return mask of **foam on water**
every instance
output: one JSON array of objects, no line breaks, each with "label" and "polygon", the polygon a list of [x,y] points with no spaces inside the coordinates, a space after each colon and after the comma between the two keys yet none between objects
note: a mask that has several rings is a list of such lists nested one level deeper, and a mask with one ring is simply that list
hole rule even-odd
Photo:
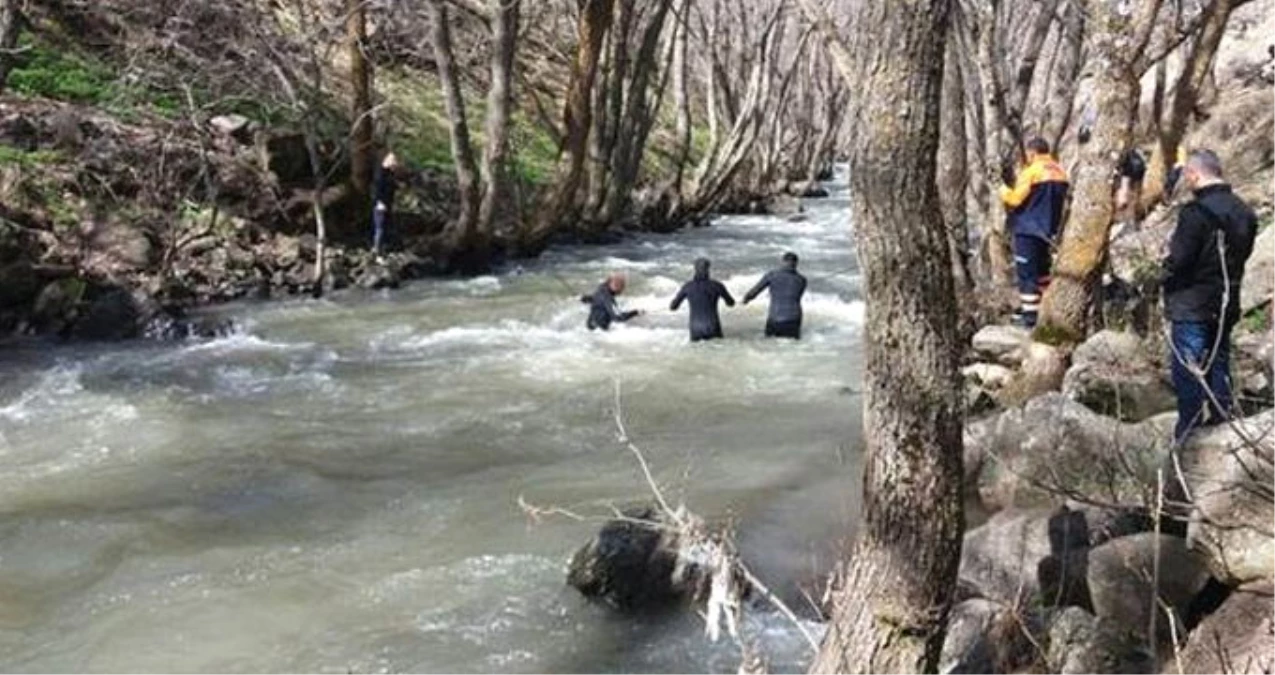
[{"label": "foam on water", "polygon": [[[731,216],[673,235],[639,235],[610,246],[560,248],[500,275],[420,282],[388,294],[349,289],[320,301],[300,299],[227,308],[241,330],[223,338],[165,346],[61,347],[13,381],[0,410],[0,587],[16,590],[0,610],[0,632],[0,662],[6,669],[101,671],[734,671],[739,657],[733,645],[708,643],[696,615],[621,619],[563,586],[564,562],[597,523],[548,518],[533,523],[517,506],[519,496],[595,516],[646,495],[644,479],[615,433],[614,385],[621,381],[625,425],[669,493],[710,518],[732,513],[749,545],[770,552],[754,567],[794,604],[801,604],[792,570],[805,568],[820,546],[845,530],[840,501],[854,490],[858,406],[840,391],[857,382],[856,347],[864,312],[855,275],[828,276],[854,267],[843,202],[812,202],[800,223],[766,216]],[[738,299],[789,249],[798,250],[808,279],[803,341],[763,340],[767,299],[721,312],[727,340],[689,345],[686,310],[667,311],[697,256],[712,258],[714,272]],[[744,632],[763,643],[775,672],[803,670],[810,654],[798,632],[775,613],[750,610]],[[578,300],[614,268],[630,275],[620,306],[648,314],[607,331],[585,330],[587,307]]]}]

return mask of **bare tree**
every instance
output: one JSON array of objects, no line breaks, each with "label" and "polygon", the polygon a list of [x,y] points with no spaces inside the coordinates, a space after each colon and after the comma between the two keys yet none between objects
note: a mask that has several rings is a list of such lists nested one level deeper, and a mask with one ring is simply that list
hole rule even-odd
[{"label": "bare tree", "polygon": [[547,202],[529,232],[525,245],[532,250],[538,250],[561,222],[572,219],[578,208],[577,195],[582,177],[593,113],[592,100],[594,83],[602,53],[603,39],[610,28],[615,0],[587,0],[582,4],[577,29],[577,52],[563,114],[564,139],[557,177]]},{"label": "bare tree", "polygon": [[507,189],[507,158],[509,151],[509,126],[512,114],[515,59],[522,0],[491,0],[491,14],[492,50],[490,64],[490,87],[488,91],[485,131],[485,145],[481,168],[483,187],[478,217],[478,228],[484,250],[480,251],[485,259],[485,248],[493,233],[497,210],[505,197]]},{"label": "bare tree", "polygon": [[429,5],[432,23],[432,40],[436,67],[448,120],[449,137],[459,192],[459,214],[457,220],[451,224],[453,246],[464,247],[475,235],[477,224],[477,211],[479,198],[478,172],[468,127],[468,122],[458,74],[456,70],[450,25],[450,16],[446,0],[430,0]]},{"label": "bare tree", "polygon": [[1072,184],[1075,192],[1071,215],[1063,233],[1050,284],[1044,295],[1039,324],[1035,334],[1038,340],[1055,345],[1072,345],[1083,339],[1095,281],[1105,259],[1113,210],[1113,177],[1117,160],[1130,145],[1139,92],[1138,75],[1147,69],[1143,58],[1162,0],[1141,0],[1131,13],[1105,0],[1090,0],[1086,8],[1091,26],[1088,32],[1088,47],[1095,71],[1093,85],[1097,115],[1093,139],[1082,147]]},{"label": "bare tree", "polygon": [[856,244],[864,266],[868,303],[865,343],[865,419],[867,444],[864,481],[864,519],[841,587],[837,592],[830,627],[812,670],[819,672],[927,672],[936,669],[959,561],[963,516],[961,496],[962,419],[958,370],[958,345],[949,247],[935,182],[947,0],[856,4],[848,84],[863,94],[851,101],[851,119],[856,131],[850,150],[850,176]]},{"label": "bare tree", "polygon": [[350,182],[357,194],[366,195],[370,186],[374,161],[372,105],[372,68],[366,53],[366,0],[345,0],[346,38],[346,48],[349,61],[349,77],[352,94],[350,145]]},{"label": "bare tree", "polygon": [[0,0],[0,93],[2,93],[10,70],[17,45],[22,19],[20,10],[21,0]]}]

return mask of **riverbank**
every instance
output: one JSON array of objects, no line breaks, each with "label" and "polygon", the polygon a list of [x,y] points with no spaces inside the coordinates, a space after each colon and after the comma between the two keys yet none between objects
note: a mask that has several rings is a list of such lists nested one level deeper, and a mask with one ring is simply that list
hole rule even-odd
[{"label": "riverbank", "polygon": [[[405,173],[385,256],[375,256],[361,242],[370,238],[366,216],[340,184],[320,196],[329,230],[322,281],[316,281],[318,241],[312,230],[315,197],[304,156],[304,141],[296,134],[266,130],[239,118],[213,118],[203,130],[156,116],[128,122],[94,107],[0,96],[0,144],[7,156],[0,172],[0,333],[90,339],[216,335],[223,327],[186,320],[194,310],[229,301],[318,295],[348,287],[395,288],[406,280],[454,275],[441,234],[455,214],[457,198],[454,178],[436,171],[421,170]],[[719,206],[725,211],[794,213],[801,208],[793,195],[821,194],[808,184],[776,184],[770,194],[736,193]],[[670,231],[711,220],[706,215],[675,221],[636,213],[586,241],[605,244],[637,231]],[[508,261],[498,240],[483,268],[494,268]],[[191,189],[212,197],[198,201],[177,187],[193,181]],[[554,238],[556,244],[587,243],[568,233]]]}]

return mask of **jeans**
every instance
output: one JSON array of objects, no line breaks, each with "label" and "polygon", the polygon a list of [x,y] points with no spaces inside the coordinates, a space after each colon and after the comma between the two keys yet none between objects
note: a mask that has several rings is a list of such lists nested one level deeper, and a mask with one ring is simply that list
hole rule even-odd
[{"label": "jeans", "polygon": [[[1224,420],[1232,410],[1232,398],[1229,363],[1231,326],[1221,327],[1215,322],[1173,322],[1171,329],[1172,349],[1170,355],[1172,379],[1178,402],[1178,418],[1174,433],[1174,443],[1181,443],[1193,428],[1204,425],[1203,411],[1208,410],[1208,423],[1215,424]],[[1195,371],[1203,370],[1203,383]],[[1217,332],[1220,327],[1222,332],[1219,341]]]},{"label": "jeans", "polygon": [[373,226],[373,239],[372,244],[373,252],[379,254],[382,246],[384,234],[388,224],[389,217],[389,213],[388,209],[380,208],[374,208],[372,216]]}]

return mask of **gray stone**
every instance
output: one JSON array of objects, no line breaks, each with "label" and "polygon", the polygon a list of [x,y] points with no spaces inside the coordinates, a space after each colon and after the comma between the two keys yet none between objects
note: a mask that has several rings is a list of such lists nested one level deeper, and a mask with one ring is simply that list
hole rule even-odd
[{"label": "gray stone", "polygon": [[1257,581],[1270,582],[1275,574],[1275,532],[1272,525],[1275,503],[1271,486],[1275,479],[1275,473],[1272,469],[1275,458],[1275,411],[1268,411],[1235,423],[1196,432],[1179,451],[1178,458],[1191,501],[1188,541],[1203,553],[1213,574],[1220,580],[1231,585]]},{"label": "gray stone", "polygon": [[670,529],[660,527],[664,517],[656,510],[651,508],[636,508],[625,511],[626,519],[606,521],[595,537],[577,551],[570,561],[567,582],[588,598],[602,601],[624,612],[655,608],[697,595],[706,588],[708,578],[693,565],[683,574],[675,574],[678,568],[677,537]]},{"label": "gray stone", "polygon": [[1113,416],[1125,421],[1138,421],[1175,408],[1176,399],[1167,377],[1167,370],[1149,358],[1139,337],[1132,333],[1104,330],[1089,338],[1073,352],[1071,366],[1064,376],[1062,391],[1070,398],[1103,415]]},{"label": "gray stone", "polygon": [[1246,313],[1270,303],[1275,292],[1275,226],[1267,226],[1256,238],[1252,255],[1246,264],[1241,286],[1241,298],[1240,303],[1242,311]]},{"label": "gray stone", "polygon": [[[1088,605],[1084,566],[1089,537],[1083,513],[1060,509],[1009,509],[995,514],[984,524],[965,533],[958,579],[963,594],[989,599],[1016,608],[1039,605]],[[1048,570],[1042,580],[1042,566]]]},{"label": "gray stone", "polygon": [[214,116],[209,121],[209,125],[219,133],[244,141],[250,140],[251,134],[251,120],[243,115],[235,114]]},{"label": "gray stone", "polygon": [[999,325],[988,325],[979,330],[972,339],[973,350],[981,360],[993,362],[1008,366],[1016,366],[1023,361],[1026,346],[1029,342],[1030,333],[1025,329],[1013,326]]},{"label": "gray stone", "polygon": [[1142,505],[1154,503],[1156,473],[1167,456],[1170,437],[1160,417],[1138,424],[1126,424],[1098,414],[1061,394],[1051,393],[1032,400],[1025,405],[967,424],[965,431],[965,475],[967,490],[977,497],[987,510],[994,511],[1011,506],[1025,507],[1059,505],[1069,497],[1083,497],[1103,503]]},{"label": "gray stone", "polygon": [[1150,652],[1134,632],[1112,620],[1099,618],[1078,607],[1067,607],[1058,612],[1050,623],[1046,658],[1049,672],[1066,674],[1081,673],[1156,673],[1156,666]]},{"label": "gray stone", "polygon": [[1013,371],[1009,368],[1000,364],[988,363],[975,363],[962,368],[962,374],[967,381],[971,381],[985,389],[993,391],[1003,388],[1013,378]]},{"label": "gray stone", "polygon": [[1216,612],[1206,617],[1191,633],[1180,653],[1180,665],[1177,659],[1170,659],[1164,670],[1165,673],[1275,673],[1275,653],[1271,650],[1275,641],[1275,614],[1272,603],[1273,588],[1270,584],[1242,587],[1231,594]]},{"label": "gray stone", "polygon": [[[1174,634],[1181,635],[1185,633],[1182,619],[1191,601],[1204,586],[1210,575],[1202,557],[1189,550],[1182,538],[1147,532],[1115,539],[1091,550],[1088,559],[1087,582],[1095,616],[1112,620],[1143,636],[1148,634],[1153,611],[1156,619],[1156,639],[1166,644]],[[1176,622],[1175,628],[1170,628],[1170,621]]]},{"label": "gray stone", "polygon": [[953,607],[949,615],[947,631],[941,653],[939,673],[992,673],[1015,672],[1033,662],[1037,656],[1034,642],[1041,639],[1043,631],[1038,613],[1023,613],[996,602],[980,598],[972,598],[960,602]]}]

